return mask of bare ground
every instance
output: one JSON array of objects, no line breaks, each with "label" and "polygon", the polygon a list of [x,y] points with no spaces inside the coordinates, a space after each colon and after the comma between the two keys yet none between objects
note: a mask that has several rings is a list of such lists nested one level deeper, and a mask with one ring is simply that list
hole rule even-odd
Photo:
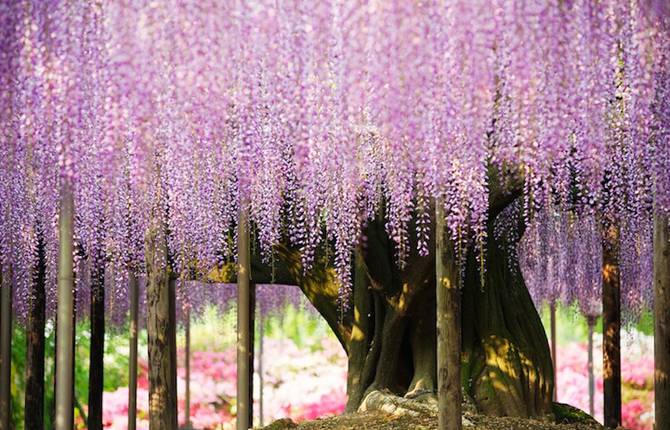
[{"label": "bare ground", "polygon": [[[376,410],[315,420],[297,424],[288,419],[279,420],[264,428],[263,430],[378,430],[430,430],[437,429],[437,420],[435,415],[430,414],[392,414]],[[497,417],[481,415],[470,412],[464,412],[464,430],[603,430],[602,426],[586,414],[570,406],[557,404],[555,410],[558,419],[549,419],[543,420],[512,417]]]}]

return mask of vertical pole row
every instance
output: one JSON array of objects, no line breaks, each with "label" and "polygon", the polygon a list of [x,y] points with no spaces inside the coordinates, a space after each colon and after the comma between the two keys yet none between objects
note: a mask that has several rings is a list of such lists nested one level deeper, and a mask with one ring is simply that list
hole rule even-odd
[{"label": "vertical pole row", "polygon": [[443,204],[439,199],[436,203],[436,276],[437,328],[437,369],[438,391],[438,430],[460,430],[462,426],[462,420],[461,416],[462,402],[460,374],[461,360],[461,336],[460,293],[458,277],[459,271],[453,241],[447,237]]},{"label": "vertical pole row", "polygon": [[139,286],[136,274],[130,269],[128,278],[130,294],[130,334],[129,357],[129,390],[128,413],[128,430],[136,430],[137,404],[137,388],[138,354],[138,325],[139,303]]},{"label": "vertical pole row", "polygon": [[73,423],[73,353],[74,343],[73,334],[74,326],[73,322],[74,304],[73,239],[74,201],[71,187],[67,184],[62,188],[59,219],[59,247],[57,297],[57,307],[56,380],[57,380],[55,398],[56,407],[55,430],[70,430]]},{"label": "vertical pole row", "polygon": [[250,285],[250,247],[247,215],[242,211],[239,216],[238,227],[238,262],[237,285],[237,414],[236,418],[237,430],[248,430],[251,424],[249,418],[250,407],[249,403],[250,393],[250,374],[249,357],[251,349],[249,327],[251,300]]},{"label": "vertical pole row", "polygon": [[654,221],[654,288],[655,292],[654,299],[655,327],[654,333],[655,375],[655,428],[658,430],[670,428],[670,230],[669,226],[670,218],[656,214]]}]

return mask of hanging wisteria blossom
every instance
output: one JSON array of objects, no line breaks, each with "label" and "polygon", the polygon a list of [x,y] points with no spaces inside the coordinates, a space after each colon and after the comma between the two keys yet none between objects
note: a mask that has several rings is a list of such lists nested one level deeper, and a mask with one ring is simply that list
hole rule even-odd
[{"label": "hanging wisteria blossom", "polygon": [[[382,214],[401,266],[411,252],[427,253],[432,202],[443,201],[449,233],[460,247],[472,240],[482,249],[486,239],[491,173],[524,179],[524,215],[528,220],[545,204],[573,205],[622,223],[622,260],[630,273],[645,244],[625,239],[645,236],[655,200],[659,211],[670,209],[668,105],[668,9],[663,1],[485,1],[415,2],[364,0],[219,2],[215,1],[2,1],[1,78],[0,261],[15,273],[18,297],[26,298],[30,276],[36,264],[38,236],[45,251],[51,308],[55,278],[57,204],[62,183],[71,183],[75,197],[77,249],[82,258],[93,261],[81,267],[101,274],[111,266],[115,277],[143,271],[144,235],[154,213],[167,229],[170,261],[179,278],[195,279],[235,256],[237,213],[248,212],[264,261],[273,260],[273,246],[283,241],[299,248],[307,271],[322,245],[333,246],[332,258],[345,297],[351,284],[351,256],[365,221]],[[411,249],[410,221],[415,216],[418,249]],[[92,277],[82,273],[79,287]],[[559,267],[568,258],[557,254]]]}]

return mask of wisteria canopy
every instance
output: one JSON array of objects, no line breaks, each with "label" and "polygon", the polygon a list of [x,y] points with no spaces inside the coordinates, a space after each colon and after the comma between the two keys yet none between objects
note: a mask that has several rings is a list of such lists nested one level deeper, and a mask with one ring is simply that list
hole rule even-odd
[{"label": "wisteria canopy", "polygon": [[[299,248],[306,267],[323,241],[334,243],[336,268],[344,293],[351,283],[351,254],[366,221],[382,214],[401,264],[411,250],[409,221],[416,216],[418,252],[426,255],[433,201],[444,202],[448,230],[456,243],[471,241],[484,247],[490,184],[524,183],[522,217],[530,218],[548,204],[585,216],[619,221],[623,238],[648,238],[652,210],[670,210],[670,15],[666,1],[620,0],[470,0],[382,1],[378,0],[122,1],[0,0],[0,263],[12,268],[19,296],[27,292],[39,245],[45,248],[49,288],[55,288],[59,191],[68,184],[75,194],[75,240],[78,253],[100,259],[120,278],[143,267],[144,234],[153,216],[165,217],[174,271],[194,279],[235,256],[237,213],[247,211],[267,262],[273,258],[273,245],[283,241]],[[622,248],[624,262],[642,248]]]}]

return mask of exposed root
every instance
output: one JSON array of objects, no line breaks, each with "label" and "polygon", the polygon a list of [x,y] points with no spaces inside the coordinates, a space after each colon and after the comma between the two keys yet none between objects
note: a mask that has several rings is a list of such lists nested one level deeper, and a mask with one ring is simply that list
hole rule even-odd
[{"label": "exposed root", "polygon": [[[411,399],[398,396],[387,390],[374,390],[365,396],[359,408],[359,412],[379,411],[392,416],[409,416],[413,417],[424,416],[437,416],[438,409],[436,397],[434,393],[425,394]],[[471,421],[463,416],[462,421],[463,427],[469,427],[474,425]]]}]

